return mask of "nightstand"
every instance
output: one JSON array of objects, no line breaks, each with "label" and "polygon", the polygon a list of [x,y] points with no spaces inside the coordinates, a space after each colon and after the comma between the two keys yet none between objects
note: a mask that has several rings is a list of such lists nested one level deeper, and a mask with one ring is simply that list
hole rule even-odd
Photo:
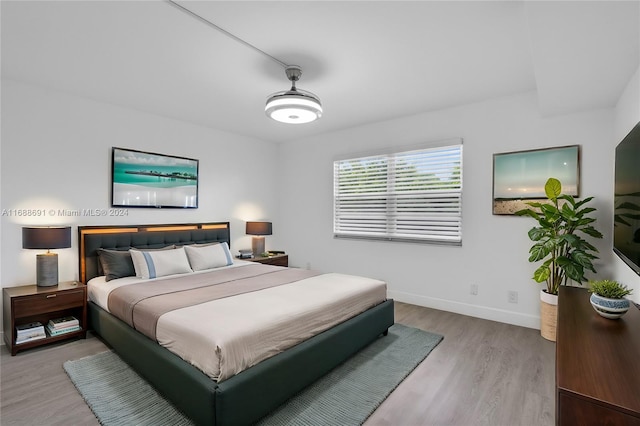
[{"label": "nightstand", "polygon": [[277,254],[279,255],[267,256],[258,256],[253,258],[247,259],[241,259],[249,261],[278,266],[288,267],[288,254]]},{"label": "nightstand", "polygon": [[[33,285],[3,288],[3,315],[4,341],[13,356],[19,351],[50,343],[77,337],[86,338],[87,320],[87,286],[81,283],[73,281],[69,282],[61,282],[57,286],[45,287],[40,287]],[[65,316],[73,316],[79,320],[81,330],[54,336],[48,335],[43,339],[16,344],[16,326],[38,321],[45,327],[50,319],[60,318]]]}]

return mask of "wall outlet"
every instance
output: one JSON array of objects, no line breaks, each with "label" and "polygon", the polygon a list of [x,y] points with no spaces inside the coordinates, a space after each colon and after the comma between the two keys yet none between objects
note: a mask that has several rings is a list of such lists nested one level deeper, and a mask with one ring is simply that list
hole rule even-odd
[{"label": "wall outlet", "polygon": [[473,295],[477,295],[478,293],[478,285],[476,284],[471,284],[470,289],[470,294]]},{"label": "wall outlet", "polygon": [[518,302],[518,292],[516,291],[509,291],[508,294],[508,302],[517,304]]}]

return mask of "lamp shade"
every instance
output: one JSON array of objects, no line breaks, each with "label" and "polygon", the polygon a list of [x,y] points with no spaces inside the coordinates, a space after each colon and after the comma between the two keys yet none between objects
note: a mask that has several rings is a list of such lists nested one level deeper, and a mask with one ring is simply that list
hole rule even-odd
[{"label": "lamp shade", "polygon": [[251,235],[272,235],[272,222],[246,222],[246,234]]},{"label": "lamp shade", "polygon": [[71,227],[22,227],[22,241],[24,249],[52,249],[67,248],[71,247]]}]

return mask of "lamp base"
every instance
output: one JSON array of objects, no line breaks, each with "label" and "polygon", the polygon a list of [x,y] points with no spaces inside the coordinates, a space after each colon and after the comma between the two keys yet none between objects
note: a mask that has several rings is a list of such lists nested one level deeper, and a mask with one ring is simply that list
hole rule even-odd
[{"label": "lamp base", "polygon": [[265,237],[263,236],[254,236],[252,239],[252,251],[254,256],[261,256],[265,251]]},{"label": "lamp base", "polygon": [[41,254],[37,255],[37,286],[43,287],[54,286],[58,286],[58,255],[54,253],[48,253],[46,254]]}]

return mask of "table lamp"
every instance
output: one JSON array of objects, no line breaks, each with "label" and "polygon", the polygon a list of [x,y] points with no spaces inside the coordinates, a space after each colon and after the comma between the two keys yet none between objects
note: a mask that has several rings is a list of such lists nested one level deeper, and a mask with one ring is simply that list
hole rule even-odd
[{"label": "table lamp", "polygon": [[265,235],[272,235],[272,222],[246,222],[246,234],[253,235],[252,242],[252,249],[254,256],[259,256],[265,252]]},{"label": "table lamp", "polygon": [[71,227],[22,227],[22,240],[24,249],[46,249],[47,253],[37,255],[37,286],[54,286],[58,285],[58,254],[50,252],[50,249],[68,248],[71,247]]}]

